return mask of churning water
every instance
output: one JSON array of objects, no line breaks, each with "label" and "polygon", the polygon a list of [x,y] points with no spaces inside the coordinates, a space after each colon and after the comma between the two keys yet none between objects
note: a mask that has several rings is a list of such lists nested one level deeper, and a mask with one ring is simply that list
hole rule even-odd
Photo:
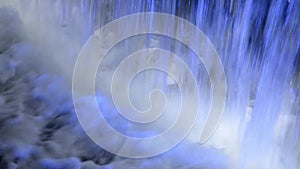
[{"label": "churning water", "polygon": [[[57,168],[96,168],[104,164],[108,168],[193,168],[210,168],[277,169],[296,169],[300,167],[300,91],[300,1],[296,0],[261,1],[251,0],[222,0],[218,1],[200,0],[172,0],[168,1],[144,0],[132,0],[128,1],[116,0],[105,1],[91,0],[0,0],[0,5],[11,7],[0,9],[0,50],[1,54],[0,61],[0,113],[0,143],[0,165],[12,168],[16,167]],[[212,93],[210,89],[209,77],[204,65],[192,51],[185,45],[168,37],[155,34],[134,36],[120,42],[108,53],[98,71],[96,82],[96,91],[99,105],[111,125],[119,131],[132,136],[147,137],[163,131],[175,120],[172,112],[176,112],[180,92],[174,80],[162,72],[150,71],[137,75],[130,88],[132,100],[136,107],[143,110],[149,106],[146,97],[153,88],[159,88],[166,92],[171,102],[165,107],[170,114],[162,121],[144,128],[130,124],[118,116],[109,96],[110,88],[109,84],[113,72],[121,61],[135,51],[149,47],[161,48],[177,54],[190,68],[199,85],[200,103],[200,114],[193,129],[185,141],[169,152],[151,159],[130,159],[116,157],[96,146],[85,136],[78,123],[73,109],[71,95],[71,83],[73,70],[76,59],[83,45],[94,32],[109,22],[127,15],[141,12],[158,12],[170,14],[186,19],[199,28],[210,40],[218,53],[224,68],[227,84],[226,106],[219,126],[211,138],[204,144],[198,144],[201,125],[208,111]],[[171,70],[176,71],[176,65],[173,60],[163,58],[158,60]],[[140,24],[121,26],[118,31],[125,31],[140,27]],[[143,61],[128,64],[127,71],[123,72],[124,76]],[[113,144],[118,144],[107,134],[105,139]],[[187,32],[178,32],[187,37],[193,36]],[[182,73],[179,79],[185,81],[186,74]],[[192,44],[201,45],[201,41],[193,40]],[[135,131],[127,131],[130,125]],[[179,29],[174,26],[165,29]],[[150,127],[156,130],[147,132]],[[121,79],[118,84],[122,86]],[[89,104],[85,100],[83,104]]]}]

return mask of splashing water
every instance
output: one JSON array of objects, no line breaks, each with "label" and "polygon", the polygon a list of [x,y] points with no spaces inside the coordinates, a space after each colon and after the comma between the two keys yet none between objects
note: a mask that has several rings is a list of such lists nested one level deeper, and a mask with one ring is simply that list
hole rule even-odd
[{"label": "splashing water", "polygon": [[[169,167],[181,160],[201,165],[207,168],[222,168],[217,163],[226,163],[221,160],[228,159],[228,168],[260,169],[296,169],[300,167],[299,111],[300,67],[300,1],[294,0],[289,1],[285,0],[260,2],[252,0],[246,1],[239,0],[211,1],[206,0],[190,1],[148,1],[144,0],[120,1],[99,1],[95,0],[85,1],[66,1],[34,0],[14,1],[2,0],[0,4],[11,6],[18,11],[30,40],[45,53],[43,59],[51,61],[49,69],[70,81],[75,61],[80,49],[86,41],[95,31],[111,21],[126,15],[142,12],[160,12],[175,15],[188,20],[199,28],[212,41],[223,63],[228,85],[226,107],[222,121],[211,139],[201,146],[196,143],[202,126],[196,125],[187,139],[189,149],[185,149],[180,147],[169,153],[168,158],[172,158]],[[179,55],[191,69],[198,82],[200,89],[200,116],[196,123],[202,123],[211,102],[211,96],[209,78],[202,63],[188,47],[167,37],[151,34],[131,37],[119,43],[105,56],[104,63],[98,71],[96,85],[101,109],[109,110],[105,116],[117,116],[108,95],[110,78],[117,65],[124,58],[133,52],[146,47],[159,47],[173,52]],[[132,101],[141,109],[148,108],[147,101],[142,99],[141,95],[147,95],[151,89],[159,87],[176,100],[178,90],[171,78],[167,78],[165,74],[153,71],[136,78],[133,82],[132,93]],[[114,162],[111,166],[141,165],[146,168],[150,166],[147,161],[139,161],[133,160],[125,164],[121,161]],[[118,117],[114,118],[109,122],[116,128],[125,133],[123,124],[128,126],[127,122]],[[167,121],[154,126],[160,131],[165,129],[173,119],[171,114]],[[144,137],[154,134],[145,134],[143,129],[143,133],[133,132],[128,134]],[[175,111],[177,102],[173,101],[169,106],[170,112]],[[172,61],[164,59],[160,60],[172,69]],[[125,31],[139,26],[138,24],[131,27],[123,27],[118,31]],[[200,158],[210,159],[208,164],[201,164]],[[151,160],[152,166],[159,165],[164,162]],[[140,63],[129,65],[128,71],[132,70],[135,65]],[[184,81],[185,74],[180,75]],[[198,156],[196,151],[204,155]],[[220,157],[222,153],[226,158]],[[211,151],[209,147],[216,149]],[[52,64],[56,67],[54,71]],[[197,148],[192,146],[197,144]]]}]

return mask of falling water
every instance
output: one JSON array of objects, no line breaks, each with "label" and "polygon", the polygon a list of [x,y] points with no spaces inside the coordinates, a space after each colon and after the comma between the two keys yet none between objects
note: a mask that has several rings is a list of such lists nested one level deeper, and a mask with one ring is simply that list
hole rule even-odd
[{"label": "falling water", "polygon": [[[11,6],[18,11],[30,40],[34,44],[42,51],[44,60],[48,60],[48,64],[55,65],[55,69],[50,66],[48,72],[54,72],[66,80],[65,84],[69,85],[75,61],[81,48],[86,41],[95,31],[111,21],[126,15],[142,12],[160,12],[175,15],[190,21],[206,34],[214,45],[223,63],[228,85],[226,107],[222,121],[211,139],[203,145],[198,145],[194,139],[199,133],[196,126],[188,140],[200,147],[215,149],[226,157],[228,168],[259,169],[296,169],[300,167],[299,111],[300,99],[299,93],[300,87],[300,20],[300,1],[294,0],[285,0],[273,1],[267,0],[263,2],[251,0],[246,1],[236,0],[211,1],[207,0],[183,1],[171,1],[141,0],[124,1],[120,0],[104,1],[93,0],[87,1],[76,0],[72,1],[64,0],[29,0],[19,1],[1,0],[0,4]],[[108,53],[107,58],[114,58],[114,61],[108,59],[103,67],[104,76],[114,68],[118,62],[131,53],[145,47],[159,47],[179,54],[191,69],[199,81],[201,100],[202,112],[207,112],[210,99],[208,77],[204,67],[194,54],[183,45],[167,38],[156,35],[146,35],[139,38],[133,37],[126,40],[116,46],[116,51]],[[110,101],[105,100],[105,77],[99,81],[99,91],[100,105],[105,107],[105,103]],[[212,155],[199,148],[199,153],[210,158],[215,157],[210,164],[202,164],[207,168],[221,161],[219,155]],[[159,81],[159,75],[147,81]],[[176,151],[168,158],[178,158]],[[70,90],[57,88],[58,92],[64,92]],[[172,61],[161,60],[167,64]],[[195,163],[200,159],[194,158]],[[132,25],[133,28],[140,25]],[[200,43],[196,41],[192,43]]]}]

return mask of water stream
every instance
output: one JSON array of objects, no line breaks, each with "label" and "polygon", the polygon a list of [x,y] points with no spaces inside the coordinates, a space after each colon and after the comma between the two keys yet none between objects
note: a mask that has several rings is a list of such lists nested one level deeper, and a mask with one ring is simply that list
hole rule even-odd
[{"label": "water stream", "polygon": [[[46,72],[54,73],[65,80],[66,85],[70,87],[74,64],[80,50],[89,37],[97,30],[109,22],[126,15],[142,12],[160,12],[175,15],[188,20],[195,25],[210,39],[219,55],[225,71],[228,87],[225,111],[220,125],[210,140],[202,145],[197,143],[200,127],[196,125],[187,140],[193,145],[197,145],[196,151],[203,155],[194,157],[191,152],[191,157],[196,164],[194,168],[218,168],[217,164],[226,161],[226,167],[231,168],[256,169],[296,169],[300,167],[300,123],[299,119],[300,111],[300,19],[300,1],[296,0],[261,1],[251,0],[222,0],[218,1],[200,0],[182,0],[167,1],[145,0],[132,0],[128,1],[118,0],[103,1],[93,0],[82,1],[78,0],[0,0],[0,4],[10,6],[18,12],[23,23],[25,31],[32,44],[42,51],[45,65],[49,64]],[[202,63],[186,46],[167,37],[152,34],[136,37],[132,37],[119,43],[107,56],[103,66],[99,70],[98,89],[100,105],[103,109],[110,110],[105,104],[110,101],[106,100],[108,79],[118,63],[130,53],[146,47],[157,47],[177,53],[189,66],[197,80],[200,87],[201,105],[201,114],[197,122],[203,122],[202,119],[209,108],[208,104],[211,100],[210,86],[208,76]],[[164,87],[169,87],[173,84],[172,80],[158,84],[166,75],[155,72],[150,72],[143,77],[137,77],[137,88],[133,88],[133,93],[147,93],[152,86],[160,87],[167,91]],[[176,159],[169,163],[175,163],[187,157],[191,148],[187,150],[179,148],[168,157]],[[137,96],[131,99],[142,109],[147,105]],[[198,164],[199,158],[209,158],[208,163]],[[171,60],[159,60],[168,65],[173,65]],[[140,25],[132,25],[118,30],[131,29]],[[141,92],[139,82],[152,85],[145,85]],[[138,63],[134,63],[128,68],[129,72]],[[144,167],[151,166],[151,159],[148,165],[145,159]],[[155,165],[160,165],[163,161],[154,161]],[[111,123],[121,123],[122,121],[117,122],[114,118]],[[186,155],[178,157],[181,151]],[[162,126],[170,124],[167,122],[160,125]],[[176,102],[169,106],[172,112],[172,107]],[[57,92],[65,89],[57,88]],[[206,148],[213,148],[207,152]],[[172,95],[176,97],[176,91]],[[187,167],[193,168],[193,164]],[[120,166],[125,165],[119,162]],[[197,44],[201,42],[193,41]],[[186,74],[182,74],[183,79]],[[165,164],[167,169],[169,164]],[[215,156],[214,151],[218,152]]]}]

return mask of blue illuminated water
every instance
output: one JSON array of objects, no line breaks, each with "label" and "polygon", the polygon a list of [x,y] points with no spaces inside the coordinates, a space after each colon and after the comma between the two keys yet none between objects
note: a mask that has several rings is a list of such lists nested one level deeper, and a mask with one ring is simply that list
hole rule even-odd
[{"label": "blue illuminated water", "polygon": [[[161,12],[175,15],[189,20],[208,36],[216,48],[223,63],[228,85],[226,108],[220,126],[212,138],[203,145],[198,145],[194,139],[198,133],[196,128],[189,138],[189,146],[197,144],[196,150],[203,154],[203,156],[197,156],[184,161],[199,163],[197,158],[205,158],[206,153],[209,163],[202,165],[207,168],[219,167],[215,164],[228,162],[228,168],[259,169],[296,169],[300,167],[300,123],[299,119],[300,103],[300,1],[296,0],[260,1],[227,0],[219,1],[200,0],[196,1],[154,1],[138,0],[124,1],[120,0],[108,1],[100,1],[96,0],[84,1],[77,0],[71,1],[32,0],[16,1],[2,0],[4,4],[12,5],[19,13],[31,41],[45,52],[45,60],[49,59],[58,69],[50,70],[67,79],[65,83],[70,84],[73,67],[77,56],[82,46],[93,32],[110,21],[126,15],[141,12]],[[207,76],[203,66],[194,54],[181,44],[172,42],[165,37],[152,36],[144,36],[145,44],[139,44],[132,38],[133,42],[124,41],[117,46],[116,50],[108,54],[109,58],[114,56],[120,60],[130,53],[146,46],[153,46],[184,53],[183,57],[199,80],[200,88],[204,91],[201,95],[204,113],[208,109],[206,105],[210,100],[208,89]],[[184,160],[180,153],[188,155],[188,150],[179,147],[168,155],[171,164],[181,159]],[[103,74],[107,74],[116,62],[108,60]],[[105,93],[105,81],[98,84],[104,88],[100,93]],[[214,159],[214,153],[207,148],[213,148],[217,152]],[[161,165],[162,161],[154,161],[155,165]],[[133,160],[132,165],[141,165]],[[126,165],[118,161],[117,165]],[[148,165],[147,160],[142,164]],[[105,95],[98,96],[105,99]],[[105,108],[105,104],[101,105]]]}]

